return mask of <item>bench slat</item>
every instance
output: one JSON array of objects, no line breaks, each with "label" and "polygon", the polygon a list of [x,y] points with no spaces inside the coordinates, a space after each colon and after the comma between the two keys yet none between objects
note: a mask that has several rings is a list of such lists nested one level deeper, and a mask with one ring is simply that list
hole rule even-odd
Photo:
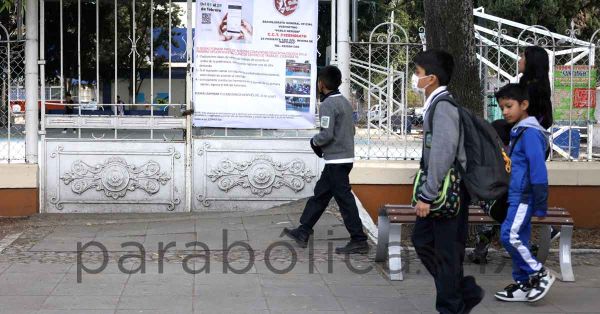
[{"label": "bench slat", "polygon": [[[393,209],[389,209],[380,212],[380,215],[407,215],[414,214],[414,208],[410,207],[409,208]],[[569,212],[565,210],[548,210],[547,217],[569,217],[571,216]],[[469,213],[470,216],[489,216],[481,209],[470,208]]]},{"label": "bench slat", "polygon": [[[532,217],[531,222],[538,225],[573,225],[573,220],[569,217]],[[413,212],[411,215],[391,215],[388,217],[391,223],[414,223],[416,220],[416,216]],[[476,224],[499,224],[490,217],[486,216],[469,216],[469,223]]]},{"label": "bench slat", "polygon": [[[380,210],[385,209],[387,210],[392,209],[410,209],[414,208],[410,205],[402,204],[386,204],[382,206]],[[564,208],[558,207],[550,207],[549,206],[548,211],[568,211]],[[468,208],[473,209],[481,209],[480,206],[474,205],[472,205]]]}]

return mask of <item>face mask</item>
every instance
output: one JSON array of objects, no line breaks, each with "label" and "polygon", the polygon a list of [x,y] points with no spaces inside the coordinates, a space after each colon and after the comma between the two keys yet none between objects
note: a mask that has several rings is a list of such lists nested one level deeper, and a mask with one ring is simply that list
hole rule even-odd
[{"label": "face mask", "polygon": [[419,77],[413,73],[411,80],[412,89],[416,92],[424,94],[425,92],[425,90],[428,85],[422,88],[418,87],[419,81],[424,78],[428,77],[429,76]]}]

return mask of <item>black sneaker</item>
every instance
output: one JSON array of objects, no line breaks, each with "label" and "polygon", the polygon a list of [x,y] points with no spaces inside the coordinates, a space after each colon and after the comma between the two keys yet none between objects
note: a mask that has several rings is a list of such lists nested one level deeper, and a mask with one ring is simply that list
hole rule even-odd
[{"label": "black sneaker", "polygon": [[336,254],[364,254],[368,253],[369,249],[368,241],[364,240],[366,241],[355,241],[357,242],[352,241],[348,242],[345,246],[336,248],[335,251]]},{"label": "black sneaker", "polygon": [[470,313],[474,307],[478,305],[483,299],[485,295],[485,291],[481,287],[477,285],[474,276],[465,276],[461,282],[461,289],[463,293],[465,307],[463,313],[466,314]]},{"label": "black sneaker", "polygon": [[301,248],[306,248],[308,244],[309,235],[297,228],[296,229],[292,229],[284,228],[282,233],[284,234],[295,241]]},{"label": "black sneaker", "polygon": [[527,297],[529,302],[535,302],[541,299],[547,294],[550,289],[556,278],[554,275],[544,268],[541,269],[541,270],[530,277],[532,288]]},{"label": "black sneaker", "polygon": [[500,291],[495,294],[495,297],[500,300],[510,302],[528,302],[528,296],[531,290],[532,290],[530,282],[525,283],[516,283],[508,285],[503,291]]}]

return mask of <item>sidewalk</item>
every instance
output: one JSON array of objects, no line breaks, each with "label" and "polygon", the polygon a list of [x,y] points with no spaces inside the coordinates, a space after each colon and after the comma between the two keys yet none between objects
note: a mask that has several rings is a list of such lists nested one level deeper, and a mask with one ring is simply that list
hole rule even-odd
[{"label": "sidewalk", "polygon": [[[300,249],[280,236],[282,228],[297,223],[303,203],[299,202],[269,210],[253,213],[200,213],[173,215],[41,215],[26,221],[28,229],[0,254],[0,313],[249,313],[435,313],[433,281],[411,252],[404,282],[390,282],[379,264],[373,263],[374,247],[368,256],[354,256],[346,261],[344,256],[336,256],[332,249],[347,242],[348,236],[342,223],[330,211],[324,215],[316,228],[313,249]],[[574,254],[576,283],[557,283],[545,299],[535,304],[518,304],[502,303],[493,299],[493,293],[508,284],[510,279],[510,262],[498,255],[492,257],[492,263],[484,268],[474,265],[466,265],[466,273],[473,274],[486,290],[486,300],[472,313],[600,313],[600,274],[597,267],[600,256]],[[90,274],[77,265],[77,241],[83,245],[91,241],[99,242],[108,249],[106,253],[91,245],[81,257],[81,266],[94,271],[107,261],[106,269],[97,274]],[[126,274],[140,267],[140,258],[130,258],[119,264],[119,258],[140,254],[139,249],[131,245],[121,248],[124,242],[135,242],[146,250],[146,273]],[[163,273],[160,273],[159,244],[162,240],[166,244],[175,240],[176,246],[168,249],[164,255]],[[556,269],[558,258],[554,255],[549,266]],[[209,269],[207,273],[193,274],[189,271]],[[241,244],[251,247],[255,257]],[[223,250],[237,241],[238,246]],[[190,247],[184,244],[199,240]],[[233,273],[245,269],[242,275]],[[78,269],[82,273],[78,284]],[[347,263],[356,269],[351,271]],[[184,265],[192,269],[184,270]]]}]

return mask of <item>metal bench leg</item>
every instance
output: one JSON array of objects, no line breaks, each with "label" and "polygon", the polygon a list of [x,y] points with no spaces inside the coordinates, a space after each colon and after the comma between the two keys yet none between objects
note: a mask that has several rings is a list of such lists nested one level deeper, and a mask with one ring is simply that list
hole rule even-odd
[{"label": "metal bench leg", "polygon": [[387,254],[389,239],[389,227],[390,225],[388,216],[378,216],[378,232],[377,247],[375,259],[376,262],[384,262],[387,258]]},{"label": "metal bench leg", "polygon": [[403,280],[402,268],[401,251],[401,234],[402,224],[391,224],[390,227],[388,250],[389,258],[389,266],[390,280]]},{"label": "metal bench leg", "polygon": [[571,246],[573,230],[573,226],[561,226],[561,230],[559,247],[559,255],[560,265],[561,271],[562,281],[567,282],[574,282],[575,280],[573,271],[572,267],[571,252]]},{"label": "metal bench leg", "polygon": [[548,225],[544,225],[539,227],[541,228],[540,232],[540,240],[538,252],[537,256],[537,260],[542,263],[545,263],[548,257],[551,243],[551,229],[552,227]]}]

